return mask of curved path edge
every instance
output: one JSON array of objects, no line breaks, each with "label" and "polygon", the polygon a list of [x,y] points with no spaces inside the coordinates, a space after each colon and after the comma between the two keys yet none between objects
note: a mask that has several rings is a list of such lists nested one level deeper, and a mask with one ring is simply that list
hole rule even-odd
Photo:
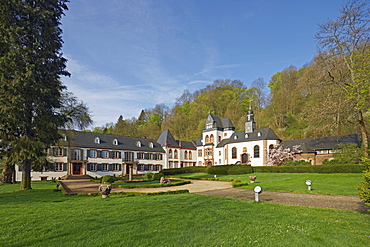
[{"label": "curved path edge", "polygon": [[[295,193],[268,191],[263,191],[263,193],[259,195],[259,201],[265,201],[287,205],[315,207],[338,209],[342,210],[363,211],[367,211],[370,209],[356,196],[329,195],[315,194]],[[222,197],[250,200],[254,200],[255,198],[253,190],[245,189],[232,188],[231,182],[202,180],[197,180],[185,179],[191,181],[191,183],[185,185],[169,187],[151,188],[137,188],[131,189],[113,188],[113,192],[125,191],[126,192],[141,192],[146,193],[164,191],[168,191],[188,189],[190,193]],[[86,180],[64,180],[62,182],[68,193],[89,193],[98,192],[99,184]]]}]

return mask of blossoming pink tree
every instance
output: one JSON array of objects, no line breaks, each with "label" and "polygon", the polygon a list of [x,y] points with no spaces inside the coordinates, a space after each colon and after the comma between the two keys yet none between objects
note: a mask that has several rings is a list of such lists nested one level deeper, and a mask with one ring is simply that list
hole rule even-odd
[{"label": "blossoming pink tree", "polygon": [[300,153],[303,152],[299,149],[301,145],[298,145],[292,146],[292,149],[276,144],[273,148],[269,150],[269,158],[267,164],[269,166],[281,166],[285,161],[294,160],[295,160],[294,154]]}]

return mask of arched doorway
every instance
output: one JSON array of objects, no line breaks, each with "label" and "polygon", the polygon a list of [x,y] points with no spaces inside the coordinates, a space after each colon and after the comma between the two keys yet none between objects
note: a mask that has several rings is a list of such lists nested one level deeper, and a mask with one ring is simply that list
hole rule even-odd
[{"label": "arched doorway", "polygon": [[242,163],[241,161],[242,164],[247,164],[249,160],[248,154],[244,153],[243,152],[241,159]]}]

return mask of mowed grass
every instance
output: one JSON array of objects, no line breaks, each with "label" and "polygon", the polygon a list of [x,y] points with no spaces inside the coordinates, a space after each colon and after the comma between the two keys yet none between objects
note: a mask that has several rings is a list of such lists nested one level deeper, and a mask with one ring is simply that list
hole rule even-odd
[{"label": "mowed grass", "polygon": [[[217,178],[224,179],[237,179],[243,182],[249,182],[249,176],[256,176],[257,178],[255,183],[250,183],[246,186],[240,188],[253,189],[256,185],[261,186],[264,190],[273,191],[278,191],[300,193],[314,193],[319,194],[342,195],[351,195],[356,196],[358,192],[357,187],[360,186],[363,179],[363,174],[351,173],[320,174],[315,173],[252,173],[254,174],[232,175],[217,175]],[[214,175],[203,173],[190,173],[188,174],[181,174],[173,177],[199,178],[213,178]],[[307,179],[312,181],[311,191],[308,191],[308,186],[304,183]]]},{"label": "mowed grass", "polygon": [[351,246],[368,246],[370,239],[370,214],[351,211],[279,205],[267,202],[255,202],[239,199],[223,198],[194,194],[151,196],[124,196],[112,195],[105,200],[100,197],[75,196],[67,197],[58,192],[53,192],[56,183],[48,182],[34,182],[32,191],[18,191],[19,184],[0,186],[0,216],[3,230],[0,236],[0,246],[189,246]]}]

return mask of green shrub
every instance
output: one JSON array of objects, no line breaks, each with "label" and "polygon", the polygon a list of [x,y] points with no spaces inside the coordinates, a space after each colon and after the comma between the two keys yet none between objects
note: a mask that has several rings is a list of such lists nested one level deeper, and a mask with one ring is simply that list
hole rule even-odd
[{"label": "green shrub", "polygon": [[311,163],[304,160],[288,160],[290,161],[286,161],[281,165],[284,166],[310,166],[311,164]]},{"label": "green shrub", "polygon": [[267,166],[253,167],[253,171],[257,173],[362,173],[364,169],[364,165],[320,165],[314,166],[309,166],[274,166]]},{"label": "green shrub", "polygon": [[240,180],[236,180],[232,181],[232,187],[235,188],[245,186],[249,185],[248,184],[247,182],[240,182]]},{"label": "green shrub", "polygon": [[140,184],[136,183],[118,184],[112,184],[113,187],[126,188],[152,188],[167,187],[183,185],[191,183],[189,180],[171,180],[171,183],[165,184],[156,183],[150,184]]},{"label": "green shrub", "polygon": [[221,165],[219,166],[208,166],[206,170],[206,173],[210,174],[219,175],[227,175],[228,173],[228,169],[230,168],[226,165]]},{"label": "green shrub", "polygon": [[152,173],[145,173],[144,178],[144,180],[149,181],[153,181],[154,179],[154,174]]},{"label": "green shrub", "polygon": [[253,169],[252,169],[251,165],[230,165],[228,171],[228,175],[233,175],[248,174],[253,173]]},{"label": "green shrub", "polygon": [[208,174],[223,175],[231,175],[248,174],[253,172],[253,170],[251,166],[249,165],[222,165],[218,166],[211,166],[207,167],[206,171]]},{"label": "green shrub", "polygon": [[365,181],[363,181],[361,186],[357,188],[360,190],[359,191],[359,195],[361,200],[367,205],[370,206],[370,159],[366,159],[364,158],[362,162],[362,163],[364,166],[365,167],[364,174]]},{"label": "green shrub", "polygon": [[175,168],[168,169],[164,169],[160,171],[160,172],[166,176],[170,175],[174,175],[188,173],[205,173],[205,171],[207,167],[205,166],[195,166],[191,167]]},{"label": "green shrub", "polygon": [[164,176],[164,174],[159,172],[160,173],[154,173],[153,176],[153,180],[160,180],[160,178]]},{"label": "green shrub", "polygon": [[114,178],[113,177],[109,175],[106,175],[101,178],[101,183],[110,183],[114,182]]}]

